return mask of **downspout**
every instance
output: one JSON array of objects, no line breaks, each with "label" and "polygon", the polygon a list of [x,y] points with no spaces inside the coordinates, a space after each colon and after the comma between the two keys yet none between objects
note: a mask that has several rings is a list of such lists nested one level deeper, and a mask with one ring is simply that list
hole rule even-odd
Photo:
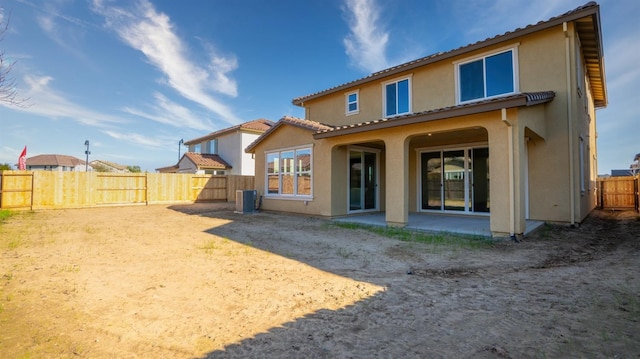
[{"label": "downspout", "polygon": [[510,237],[515,240],[515,184],[514,161],[514,148],[513,129],[512,125],[507,118],[507,113],[506,108],[501,108],[501,118],[503,122],[508,128],[508,169],[509,173],[508,177],[509,181],[509,225]]},{"label": "downspout", "polygon": [[570,184],[569,188],[570,198],[570,224],[573,228],[575,225],[575,205],[574,174],[573,134],[573,127],[572,123],[573,119],[572,101],[571,76],[570,39],[567,22],[563,22],[563,31],[565,38],[565,49],[567,92],[567,107],[568,129],[569,163],[569,180]]}]

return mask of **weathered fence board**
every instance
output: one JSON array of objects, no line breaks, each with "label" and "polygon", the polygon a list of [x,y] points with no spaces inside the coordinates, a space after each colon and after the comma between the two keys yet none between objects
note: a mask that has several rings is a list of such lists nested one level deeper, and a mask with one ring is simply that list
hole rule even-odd
[{"label": "weathered fence board", "polygon": [[77,208],[110,205],[162,204],[185,203],[207,201],[234,201],[236,189],[254,189],[254,176],[222,176],[164,173],[141,173],[123,174],[88,172],[26,171],[0,171],[0,208],[25,208],[38,209],[61,208]]},{"label": "weathered fence board", "polygon": [[598,179],[598,190],[599,188],[598,205],[600,208],[611,209],[631,209],[640,210],[640,198],[639,194],[640,180],[640,176],[634,177],[616,177],[602,178]]}]

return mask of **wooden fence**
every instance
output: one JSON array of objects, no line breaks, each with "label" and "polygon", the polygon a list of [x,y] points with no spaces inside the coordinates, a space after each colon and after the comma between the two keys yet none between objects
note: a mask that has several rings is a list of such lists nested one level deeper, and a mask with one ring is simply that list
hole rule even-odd
[{"label": "wooden fence", "polygon": [[160,173],[138,173],[124,174],[89,172],[25,171],[0,171],[0,209],[34,209],[79,208],[109,205],[164,204],[216,201],[235,201],[235,190],[254,189],[254,176],[227,176]]},{"label": "wooden fence", "polygon": [[598,198],[598,207],[605,209],[620,209],[618,210],[633,209],[640,212],[640,196],[639,192],[640,184],[640,175],[633,177],[617,177],[599,178],[597,182],[599,195]]}]

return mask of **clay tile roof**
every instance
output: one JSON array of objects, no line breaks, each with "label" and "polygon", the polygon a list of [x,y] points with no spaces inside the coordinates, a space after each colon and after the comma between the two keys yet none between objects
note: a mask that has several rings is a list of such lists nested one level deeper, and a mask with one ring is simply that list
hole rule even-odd
[{"label": "clay tile roof", "polygon": [[270,129],[274,124],[274,122],[266,119],[257,119],[252,121],[246,122],[238,125],[212,132],[204,136],[186,141],[183,143],[186,145],[190,145],[200,143],[204,141],[212,140],[216,138],[226,134],[231,133],[242,130],[250,132],[262,133]]},{"label": "clay tile roof", "polygon": [[66,155],[50,154],[44,154],[31,157],[26,159],[26,166],[62,166],[75,167],[81,165],[85,165],[85,162],[75,157]]},{"label": "clay tile roof", "polygon": [[295,117],[285,116],[275,125],[283,124],[287,124],[310,130],[317,131],[327,130],[333,127],[314,121],[302,119]]},{"label": "clay tile roof", "polygon": [[114,168],[120,170],[127,170],[128,167],[123,165],[118,164],[113,162],[102,160],[94,160],[89,163],[92,165],[97,163],[98,164],[102,164],[106,166]]},{"label": "clay tile roof", "polygon": [[331,126],[327,125],[314,121],[302,119],[295,117],[288,116],[284,116],[269,129],[265,132],[246,148],[244,152],[250,153],[255,147],[258,144],[265,138],[278,128],[284,125],[289,125],[309,130],[315,132],[328,131],[334,128]]},{"label": "clay tile roof", "polygon": [[173,166],[169,166],[157,168],[155,170],[160,173],[176,173],[179,168],[177,165],[171,165]]},{"label": "clay tile roof", "polygon": [[226,169],[230,169],[233,167],[222,159],[219,155],[215,154],[205,154],[190,152],[188,152],[183,155],[193,162],[197,167],[202,168]]},{"label": "clay tile roof", "polygon": [[388,128],[417,123],[444,119],[486,112],[499,110],[503,108],[508,108],[530,106],[546,103],[552,101],[556,94],[552,91],[543,91],[545,92],[523,93],[510,95],[447,107],[404,115],[363,122],[355,124],[332,127],[324,130],[319,130],[314,134],[314,138],[319,139],[361,132],[384,128]]},{"label": "clay tile roof", "polygon": [[573,21],[586,18],[590,19],[586,29],[578,24],[578,29],[580,36],[589,39],[588,44],[583,44],[588,61],[595,64],[588,70],[596,99],[596,106],[606,106],[607,101],[603,60],[601,35],[599,31],[600,24],[599,15],[599,5],[593,1],[558,16],[512,31],[448,51],[437,53],[373,73],[368,76],[308,95],[295,98],[291,101],[294,105],[301,106],[306,101],[372,81],[380,79],[414,69],[428,64],[447,59],[522,36],[562,24],[564,22]]}]

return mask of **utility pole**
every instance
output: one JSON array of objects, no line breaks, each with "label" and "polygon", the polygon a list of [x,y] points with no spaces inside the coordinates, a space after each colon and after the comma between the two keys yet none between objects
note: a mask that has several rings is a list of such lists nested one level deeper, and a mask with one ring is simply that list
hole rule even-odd
[{"label": "utility pole", "polygon": [[180,139],[178,146],[178,162],[179,162],[181,158],[180,155],[181,149],[181,145],[185,144],[183,139]]}]

